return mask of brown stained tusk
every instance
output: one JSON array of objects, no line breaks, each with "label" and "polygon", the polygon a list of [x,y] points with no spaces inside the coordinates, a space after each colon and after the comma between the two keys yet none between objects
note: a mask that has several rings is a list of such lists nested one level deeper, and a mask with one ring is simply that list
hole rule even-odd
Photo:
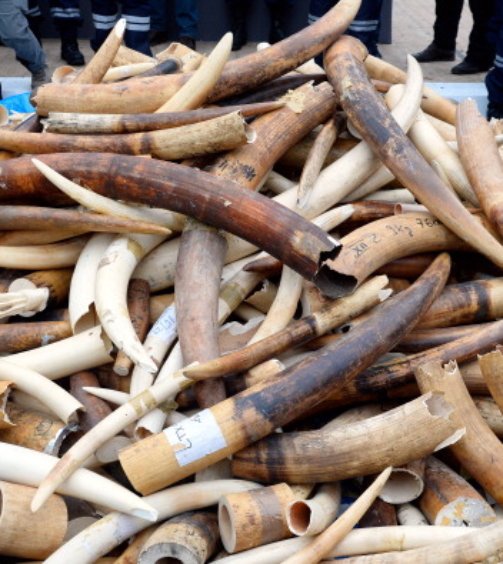
[{"label": "brown stained tusk", "polygon": [[43,270],[31,273],[26,275],[21,278],[17,278],[10,283],[9,288],[9,292],[15,292],[25,290],[39,289],[43,288],[48,290],[48,297],[51,304],[59,307],[67,301],[73,269],[57,269],[55,270]]},{"label": "brown stained tusk", "polygon": [[479,484],[487,490],[499,504],[503,498],[503,488],[499,471],[501,461],[503,457],[503,445],[490,429],[477,410],[465,385],[456,363],[452,361],[444,366],[437,362],[430,362],[420,365],[415,372],[419,388],[423,392],[430,390],[437,390],[444,394],[447,401],[456,406],[455,419],[466,426],[466,435],[456,444],[449,447],[455,457]]},{"label": "brown stained tusk", "polygon": [[418,498],[422,494],[424,487],[424,478],[425,464],[424,459],[420,459],[409,462],[408,464],[393,468],[390,478],[379,495],[380,499],[389,504],[398,505],[410,502]]},{"label": "brown stained tusk", "polygon": [[308,545],[302,549],[296,554],[284,560],[284,564],[303,564],[307,562],[315,564],[321,561],[324,557],[329,555],[336,545],[349,533],[362,517],[377,497],[391,474],[391,466],[382,471],[372,483],[344,513]]},{"label": "brown stained tusk", "polygon": [[335,519],[340,507],[341,497],[341,488],[339,483],[321,485],[321,486],[313,497],[307,500],[296,500],[290,503],[286,510],[286,518],[290,532],[295,535],[300,536],[312,536],[320,533],[328,527]]},{"label": "brown stained tusk", "polygon": [[124,45],[120,45],[114,58],[112,62],[112,67],[117,66],[121,66],[126,64],[130,64],[148,62],[158,62],[156,58],[151,57],[133,49],[129,48]]},{"label": "brown stained tusk", "polygon": [[186,111],[146,114],[92,114],[52,113],[44,120],[44,131],[49,132],[71,134],[124,133],[134,133],[176,127],[196,123],[223,116],[233,112],[240,112],[244,118],[248,118],[281,108],[285,102],[276,101],[252,104],[244,104],[222,107],[204,108]]},{"label": "brown stained tusk", "polygon": [[353,292],[356,287],[371,274],[384,265],[391,261],[416,253],[451,250],[466,250],[468,246],[430,214],[401,214],[397,216],[384,218],[367,224],[341,239],[342,249],[335,259],[326,262],[333,271],[338,274],[337,288],[339,297]]},{"label": "brown stained tusk", "polygon": [[449,285],[433,304],[430,309],[418,323],[418,327],[425,328],[442,327],[495,320],[503,317],[503,278],[495,278],[488,280],[479,280]]},{"label": "brown stained tusk", "polygon": [[503,267],[503,248],[493,236],[479,223],[471,215],[451,191],[446,187],[420,154],[391,116],[385,105],[368,80],[362,61],[366,55],[365,49],[353,38],[346,36],[326,52],[327,73],[334,86],[339,101],[354,124],[369,144],[399,181],[413,193],[420,202],[428,207],[446,226],[480,252],[485,255],[499,267]]},{"label": "brown stained tusk", "polygon": [[[115,512],[100,520],[65,544],[48,559],[47,564],[55,564],[59,562],[72,562],[72,564],[85,564],[90,558],[94,561],[125,541],[131,536],[147,528],[149,523],[141,519],[133,518],[129,516]],[[181,485],[159,493],[146,499],[159,513],[158,521],[163,521],[182,512],[206,508],[217,504],[220,497],[229,493],[260,487],[253,483],[236,480],[214,480],[205,482],[194,483]],[[90,545],[86,539],[90,536],[94,539],[91,547],[86,551],[83,546]]]},{"label": "brown stained tusk", "polygon": [[[213,228],[189,219],[182,235],[178,256],[175,279],[175,296],[177,328],[184,364],[189,364],[195,361],[204,361],[219,356],[218,331],[218,300],[220,289],[220,279],[227,247],[226,240]],[[199,407],[209,407],[225,399],[226,395],[223,381],[215,380],[207,383],[200,383],[194,388]],[[205,277],[205,283],[201,285],[201,275]]]},{"label": "brown stained tusk", "polygon": [[[395,506],[382,500],[380,497],[377,497],[369,507],[365,513],[361,518],[359,522],[359,526],[364,527],[395,526],[397,525],[396,512]],[[363,479],[364,484],[368,483],[368,479]]]},{"label": "brown stained tusk", "polygon": [[231,554],[287,538],[291,536],[287,523],[285,512],[288,505],[295,501],[297,497],[291,487],[285,483],[280,483],[271,486],[245,492],[230,494],[220,499],[218,509],[218,521],[221,539],[226,551]]},{"label": "brown stained tusk", "polygon": [[180,72],[188,72],[198,69],[205,57],[205,56],[197,51],[189,48],[188,46],[178,42],[172,42],[166,49],[156,54],[155,58],[160,64],[170,59],[174,58],[180,60],[181,64]]},{"label": "brown stained tusk", "polygon": [[2,534],[0,541],[0,551],[2,555],[33,559],[45,559],[61,546],[67,529],[68,515],[64,499],[57,495],[51,496],[46,506],[40,513],[34,514],[30,511],[30,501],[35,490],[27,486],[1,481],[0,486],[0,497],[2,501],[0,516],[0,523]]},{"label": "brown stained tusk", "polygon": [[496,514],[484,497],[463,478],[448,466],[434,457],[428,457],[426,461],[425,482],[425,489],[419,501],[419,507],[432,525],[453,526],[483,527],[496,521]]},{"label": "brown stained tusk", "polygon": [[203,105],[219,78],[231,52],[233,38],[232,33],[227,32],[220,40],[200,66],[175,94],[162,103],[158,109],[156,109],[156,113],[187,110],[197,108]]},{"label": "brown stained tusk", "polygon": [[120,18],[108,35],[106,39],[82,71],[72,80],[72,84],[96,84],[100,83],[114,60],[121,44],[126,28],[126,18]]},{"label": "brown stained tusk", "polygon": [[84,236],[58,243],[44,245],[22,246],[13,247],[5,246],[0,246],[0,266],[6,268],[13,268],[29,270],[38,269],[53,269],[69,267],[75,264],[81,251],[88,239]]},{"label": "brown stained tusk", "polygon": [[[245,476],[267,482],[283,480],[293,483],[301,483],[307,480],[317,482],[328,482],[377,472],[389,465],[398,466],[427,455],[456,441],[464,432],[464,427],[453,419],[453,405],[444,401],[440,394],[421,396],[421,397],[383,414],[333,430],[311,431],[273,435],[241,451],[234,456],[232,465],[233,475],[241,477]],[[404,427],[410,430],[406,437],[403,433]],[[387,425],[393,420],[393,430]],[[370,447],[373,453],[369,457]]]},{"label": "brown stained tusk", "polygon": [[336,140],[340,132],[342,124],[342,119],[340,114],[338,118],[334,118],[326,122],[316,139],[304,165],[301,177],[298,185],[297,204],[299,208],[306,208],[315,182],[321,170],[330,149]]},{"label": "brown stained tusk", "polygon": [[251,344],[242,349],[208,362],[184,369],[184,373],[187,377],[196,379],[228,375],[238,371],[244,371],[294,346],[299,345],[316,336],[322,335],[348,319],[380,302],[380,293],[385,287],[388,280],[384,277],[377,277],[362,285],[354,294],[336,301],[332,305],[297,322],[258,343]]},{"label": "brown stained tusk", "polygon": [[480,114],[473,100],[465,100],[458,106],[457,121],[457,133],[460,155],[467,174],[477,195],[483,209],[489,220],[497,227],[499,234],[503,236],[503,193],[501,188],[503,180],[503,166],[492,128]]},{"label": "brown stained tusk", "polygon": [[495,351],[479,356],[478,361],[483,376],[491,395],[503,414],[503,355],[500,349],[495,350]]},{"label": "brown stained tusk", "polygon": [[100,214],[81,211],[31,206],[16,206],[2,205],[0,209],[0,230],[18,230],[21,223],[25,230],[47,230],[66,229],[70,226],[74,229],[78,229],[82,232],[91,231],[121,233],[128,233],[132,232],[145,233],[170,234],[167,228],[143,221],[136,220],[134,221],[117,217],[105,217]]},{"label": "brown stained tusk", "polygon": [[70,324],[66,321],[50,321],[46,322],[38,322],[7,324],[0,324],[0,353],[14,353],[43,346],[48,343],[62,340],[71,336],[72,332]]},{"label": "brown stained tusk", "polygon": [[[259,53],[254,53],[227,63],[220,78],[210,94],[210,100],[214,101],[249,90],[286,73],[322,51],[336,39],[349,25],[356,13],[360,4],[360,0],[343,0],[312,25]],[[47,85],[40,87],[35,98],[38,113],[45,116],[50,111],[98,113],[127,113],[133,111],[138,113],[155,111],[188,80],[188,75],[166,75],[168,76],[145,78],[133,78],[122,84],[98,85]],[[145,92],[149,92],[150,96],[145,96]]]},{"label": "brown stained tusk", "polygon": [[[450,263],[448,256],[442,254],[433,265],[411,288],[384,302],[368,320],[343,337],[337,344],[313,355],[284,371],[270,382],[261,383],[200,413],[183,425],[195,447],[181,448],[173,427],[169,427],[165,432],[146,438],[121,452],[120,463],[136,489],[143,492],[154,491],[193,473],[241,449],[313,407],[332,391],[348,382],[360,371],[393,346],[428,306],[445,283]],[[204,422],[204,445],[212,445],[201,450],[197,446],[203,438],[198,429],[198,420],[202,417]],[[145,464],[145,451],[150,453],[150,464]],[[355,346],[359,352],[359,361],[354,363]],[[360,348],[362,340],[366,343],[365,351]],[[244,418],[246,422],[238,425],[237,421]],[[262,406],[258,411],[254,405]],[[388,320],[386,324],[382,322],[384,318]]]},{"label": "brown stained tusk", "polygon": [[202,122],[156,131],[124,134],[102,135],[76,135],[53,133],[29,133],[0,130],[0,147],[10,149],[20,153],[42,154],[62,152],[94,152],[107,151],[112,153],[141,155],[149,153],[160,159],[173,160],[214,153],[232,149],[239,145],[250,141],[250,134],[241,115],[236,112]]},{"label": "brown stained tusk", "polygon": [[[284,154],[278,163],[279,164],[292,169],[300,173],[315,140],[317,136],[312,132]],[[331,164],[359,144],[358,140],[352,139],[339,138],[334,144],[326,158],[325,165]]]},{"label": "brown stained tusk", "polygon": [[0,236],[0,245],[8,247],[17,247],[21,246],[26,247],[37,245],[47,245],[55,243],[60,243],[87,233],[87,230],[67,228],[69,229],[61,228],[63,229],[37,230],[16,230],[4,231]]},{"label": "brown stained tusk", "polygon": [[120,556],[114,559],[114,564],[133,564],[137,562],[140,552],[148,539],[156,529],[155,525],[152,526],[133,536],[130,541],[126,549],[122,552]]},{"label": "brown stained tusk", "polygon": [[406,257],[393,261],[379,269],[376,271],[380,274],[385,274],[391,277],[410,279],[414,279],[421,275],[435,258],[435,253],[422,253],[410,257]]},{"label": "brown stained tusk", "polygon": [[347,564],[385,564],[425,564],[433,561],[437,564],[449,564],[453,562],[457,564],[468,564],[498,557],[503,547],[503,520],[485,527],[476,529],[459,538],[436,542],[423,547],[400,552],[383,552],[379,554],[364,556],[357,556],[341,560]]},{"label": "brown stained tusk", "polygon": [[8,414],[14,426],[0,430],[0,440],[6,443],[15,445],[52,455],[57,456],[61,447],[62,443],[71,432],[76,430],[75,422],[67,425],[50,413],[44,413],[37,410],[27,409],[10,402],[7,407]]},{"label": "brown stained tusk", "polygon": [[145,74],[159,66],[158,64],[152,61],[153,62],[135,63],[126,65],[116,66],[108,69],[102,79],[102,82],[106,83],[110,82],[114,82],[140,75],[143,76],[152,76],[164,73]]},{"label": "brown stained tusk", "polygon": [[[450,100],[440,95],[435,91],[428,87],[423,87],[422,110],[450,124],[455,124],[456,108],[456,104]],[[406,75],[404,71],[386,61],[370,55],[365,58],[365,67],[370,77],[374,79],[381,79],[393,84],[404,83],[406,79]]]},{"label": "brown stained tusk", "polygon": [[423,329],[419,328],[414,330],[408,335],[395,347],[395,351],[406,353],[418,353],[436,347],[443,345],[472,334],[488,324],[473,324],[475,325],[458,326],[443,328]]},{"label": "brown stained tusk", "polygon": [[155,564],[159,562],[172,560],[194,564],[204,564],[212,557],[218,546],[218,527],[216,515],[211,512],[198,512],[186,513],[179,515],[160,525],[148,539],[142,549],[137,560],[138,564]]},{"label": "brown stained tusk", "polygon": [[[331,292],[331,271],[325,264],[326,259],[330,258],[339,251],[340,247],[320,229],[289,210],[257,193],[249,191],[236,190],[235,183],[197,170],[172,163],[126,156],[73,154],[44,155],[46,163],[73,177],[77,176],[90,187],[101,191],[105,190],[111,198],[134,200],[157,206],[169,206],[182,213],[188,213],[200,221],[219,227],[251,242],[282,261],[307,279],[314,281],[328,296]],[[33,196],[33,191],[51,193],[48,182],[44,182],[29,160],[15,159],[17,167],[2,165],[3,178],[6,188],[2,193],[23,191],[25,197]],[[115,179],[108,184],[106,178]],[[32,185],[37,181],[37,189]]]},{"label": "brown stained tusk", "polygon": [[[475,404],[479,412],[490,428],[500,439],[503,438],[503,415],[497,403],[492,398],[488,397],[472,396]],[[472,394],[474,393],[470,390]]]},{"label": "brown stained tusk", "polygon": [[70,377],[70,393],[78,400],[82,403],[85,408],[85,412],[79,415],[79,429],[85,432],[92,428],[112,412],[111,408],[106,402],[97,397],[86,393],[83,387],[90,386],[100,386],[97,377],[91,371],[83,371],[75,374]]},{"label": "brown stained tusk", "polygon": [[[127,294],[127,302],[128,310],[131,322],[139,340],[143,343],[149,327],[149,313],[150,291],[149,285],[145,280],[132,278],[129,283]],[[132,362],[123,351],[119,351],[116,358],[113,368],[114,372],[122,376],[127,376],[131,370]]]}]

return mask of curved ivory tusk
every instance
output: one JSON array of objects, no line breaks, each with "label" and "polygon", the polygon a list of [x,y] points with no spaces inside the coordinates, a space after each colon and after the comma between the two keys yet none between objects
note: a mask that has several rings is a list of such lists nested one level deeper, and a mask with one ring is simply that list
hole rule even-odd
[{"label": "curved ivory tusk", "polygon": [[476,280],[447,286],[444,291],[434,303],[422,319],[418,322],[418,327],[424,328],[439,327],[446,327],[493,320],[503,317],[503,278],[495,278],[488,280]]},{"label": "curved ivory tusk", "polygon": [[186,387],[189,381],[181,375],[167,381],[163,381],[151,387],[132,398],[125,404],[119,407],[89,431],[70,448],[41,483],[32,501],[32,510],[35,511],[42,506],[50,494],[56,490],[60,484],[84,463],[89,456],[107,440],[120,432],[129,424],[135,421],[158,405],[166,399]]},{"label": "curved ivory tusk", "polygon": [[[149,523],[142,519],[115,512],[104,517],[74,537],[48,558],[46,564],[64,564],[70,562],[74,564],[87,564],[90,560],[94,561],[135,534],[147,528]],[[158,511],[158,521],[162,521],[185,511],[200,509],[217,504],[220,497],[229,493],[244,491],[260,487],[256,484],[239,480],[212,480],[214,481],[192,483],[176,486],[143,499]],[[94,541],[90,544],[88,540],[90,536]]]},{"label": "curved ivory tusk", "polygon": [[87,240],[86,236],[82,236],[70,240],[57,243],[44,245],[22,246],[13,247],[5,246],[0,246],[0,266],[6,268],[34,270],[65,268],[75,264],[81,251],[85,245]]},{"label": "curved ivory tusk", "polygon": [[118,202],[82,187],[68,179],[37,159],[32,159],[33,164],[40,172],[58,188],[78,203],[86,207],[99,213],[150,222],[179,230],[183,227],[184,219],[178,214],[174,214],[167,210],[158,209],[138,208]]},{"label": "curved ivory tusk", "polygon": [[[362,61],[366,55],[365,48],[353,38],[346,36],[326,52],[327,72],[341,104],[363,136],[397,178],[452,231],[500,267],[503,267],[503,247],[481,224],[476,221],[456,197],[442,182],[391,117],[383,102],[367,78]],[[371,114],[372,120],[366,119]]]},{"label": "curved ivory tusk", "polygon": [[306,500],[297,500],[290,503],[286,510],[286,518],[290,532],[298,536],[312,536],[320,533],[328,527],[335,519],[340,508],[341,496],[341,488],[339,483],[333,484],[323,484],[313,498]]},{"label": "curved ivory tusk", "polygon": [[69,293],[69,318],[72,329],[74,333],[78,333],[96,326],[98,320],[96,315],[94,303],[95,301],[95,284],[89,282],[95,280],[100,260],[106,250],[114,238],[113,234],[101,234],[97,235],[93,235],[86,244],[77,261],[72,277]]},{"label": "curved ivory tusk", "polygon": [[216,514],[198,511],[179,515],[160,525],[148,539],[140,552],[137,562],[141,564],[155,564],[162,561],[176,560],[193,564],[204,564],[212,557],[219,544],[219,535]]},{"label": "curved ivory tusk", "polygon": [[156,67],[158,63],[151,61],[153,62],[133,63],[126,65],[116,66],[108,69],[102,79],[104,83],[120,81],[121,80],[132,77],[150,70]]},{"label": "curved ivory tusk", "polygon": [[[57,488],[58,493],[86,500],[92,503],[105,506],[109,508],[149,520],[156,520],[156,510],[126,488],[113,481],[86,469],[79,469]],[[57,457],[21,447],[1,442],[0,447],[2,462],[0,473],[1,479],[36,487],[50,471],[58,461]]]},{"label": "curved ivory tusk", "polygon": [[[413,195],[409,190],[405,189],[392,189],[388,190],[379,190],[370,194],[365,196],[364,200],[380,201],[389,202],[400,204],[410,204],[415,205],[415,199]],[[420,210],[427,212],[426,208]]]},{"label": "curved ivory tusk", "polygon": [[[322,51],[336,39],[347,28],[357,12],[360,0],[342,0],[316,22],[284,40],[259,53],[254,53],[226,64],[221,76],[210,95],[212,101],[252,89],[293,69]],[[126,113],[132,110],[136,113],[154,111],[186,82],[187,75],[169,75],[161,77],[135,78],[123,84],[97,85],[46,85],[38,89],[35,99],[39,115],[46,115],[50,111],[81,111],[89,113]],[[145,92],[149,92],[149,96],[145,96]]]},{"label": "curved ivory tusk", "polygon": [[389,477],[391,472],[391,466],[382,471],[374,481],[344,513],[312,542],[302,549],[296,554],[286,559],[283,564],[303,564],[307,562],[314,564],[317,563],[330,553],[334,548],[350,531],[359,521],[379,494]]},{"label": "curved ivory tusk", "polygon": [[0,230],[17,230],[21,223],[25,230],[54,230],[67,228],[77,229],[81,232],[92,231],[102,232],[125,233],[135,232],[140,233],[169,234],[170,232],[167,228],[137,219],[133,221],[126,218],[105,216],[78,210],[72,210],[30,206],[15,206],[3,205],[0,210]]},{"label": "curved ivory tusk", "polygon": [[339,296],[352,292],[359,284],[380,267],[393,260],[418,253],[433,251],[456,250],[467,250],[467,244],[449,230],[430,214],[423,214],[405,213],[371,222],[355,230],[341,239],[342,249],[336,258],[328,261],[334,272],[338,273],[339,279],[337,284]]},{"label": "curved ivory tusk", "polygon": [[[423,396],[383,414],[330,431],[313,431],[273,435],[239,452],[233,459],[233,472],[237,477],[252,476],[266,482],[284,480],[294,483],[301,483],[305,481],[325,482],[374,473],[391,464],[399,466],[437,450],[459,439],[465,433],[462,424],[454,423],[452,415],[453,406],[444,401],[440,394]],[[410,430],[408,437],[403,434],[404,427]],[[413,446],[409,439],[414,434]],[[372,444],[372,455],[368,454]],[[393,427],[388,423],[395,421]]]},{"label": "curved ivory tusk", "polygon": [[105,331],[114,344],[142,368],[150,372],[157,372],[157,366],[145,350],[138,338],[130,319],[127,307],[127,289],[131,275],[141,258],[157,245],[164,240],[164,236],[152,235],[130,235],[129,237],[117,236],[111,243],[104,253],[99,263],[96,275],[95,286],[95,304],[98,317]]},{"label": "curved ivory tusk", "polygon": [[228,375],[234,372],[247,370],[260,363],[277,355],[287,349],[300,344],[313,337],[322,335],[351,318],[382,301],[382,292],[388,282],[387,278],[380,276],[366,282],[352,294],[336,301],[331,305],[295,323],[281,331],[271,336],[264,342],[251,345],[213,360],[184,369],[184,374],[191,378],[202,378]]},{"label": "curved ivory tusk", "polygon": [[0,379],[10,381],[12,381],[17,388],[27,393],[35,396],[65,423],[77,421],[77,411],[84,406],[63,388],[42,375],[43,374],[32,369],[23,367],[2,359],[0,362]]},{"label": "curved ivory tusk", "polygon": [[111,65],[121,44],[126,28],[126,19],[121,17],[117,22],[101,46],[81,72],[73,79],[72,84],[96,84],[100,83]]},{"label": "curved ivory tusk", "polygon": [[480,493],[458,474],[445,464],[433,457],[428,457],[426,461],[425,476],[425,489],[419,501],[419,506],[422,512],[432,525],[479,527],[483,527],[496,521],[496,515],[491,507]]},{"label": "curved ivory tusk", "polygon": [[403,552],[383,553],[376,555],[349,558],[344,561],[348,564],[381,564],[385,562],[389,564],[424,564],[433,561],[437,564],[448,564],[454,562],[458,564],[468,564],[484,560],[500,553],[503,546],[503,521],[499,521],[488,526],[470,531],[458,539],[443,541],[420,548]]},{"label": "curved ivory tusk", "polygon": [[255,135],[238,112],[234,112],[200,122],[167,129],[135,133],[103,135],[79,135],[52,133],[19,132],[0,129],[0,148],[7,148],[19,153],[43,154],[59,152],[105,152],[136,155],[152,154],[156,158],[167,160],[174,160],[211,154],[232,149],[240,145],[253,142]]},{"label": "curved ivory tusk", "polygon": [[128,402],[132,394],[112,389],[99,387],[88,386],[84,386],[82,389],[86,392],[106,401],[110,403],[118,405],[122,405]]},{"label": "curved ivory tusk", "polygon": [[491,395],[494,399],[503,414],[503,355],[500,349],[494,351],[478,357],[478,362],[480,366],[483,377],[489,389]]},{"label": "curved ivory tusk", "polygon": [[[440,95],[434,90],[425,86],[423,90],[422,109],[426,112],[438,118],[451,124],[455,124],[456,104],[450,100]],[[370,55],[365,58],[365,67],[370,77],[383,80],[393,84],[406,82],[406,75],[404,71],[386,61]]]},{"label": "curved ivory tusk", "polygon": [[229,32],[224,35],[213,49],[212,51],[190,78],[179,90],[156,110],[156,113],[172,111],[179,111],[197,108],[203,104],[219,78],[220,78],[223,68],[229,57],[231,50],[233,38],[232,33]]},{"label": "curved ivory tusk", "polygon": [[28,289],[4,293],[0,293],[0,319],[6,317],[14,315],[21,315],[25,317],[29,317],[34,315],[38,312],[42,311],[46,308],[49,296],[49,288],[37,288],[35,289]]},{"label": "curved ivory tusk", "polygon": [[44,245],[61,242],[85,234],[89,230],[75,229],[70,228],[66,229],[62,229],[22,230],[11,230],[0,234],[0,245],[9,246],[25,246]]},{"label": "curved ivory tusk", "polygon": [[82,133],[92,134],[103,133],[131,133],[176,127],[204,121],[222,116],[232,112],[240,112],[242,116],[246,118],[270,112],[284,106],[284,102],[279,101],[236,105],[220,107],[203,108],[195,110],[148,114],[83,114],[51,112],[43,122],[45,131],[56,133],[65,133],[69,134]]},{"label": "curved ivory tusk", "polygon": [[437,390],[443,393],[448,401],[452,402],[456,407],[455,418],[466,426],[466,434],[457,444],[450,447],[451,451],[464,467],[492,496],[500,504],[503,500],[503,486],[498,469],[503,462],[503,445],[490,429],[481,416],[473,402],[455,362],[451,362],[443,367],[439,362],[430,362],[420,366],[416,371],[416,378],[421,391]]},{"label": "curved ivory tusk", "polygon": [[89,369],[109,363],[113,360],[110,354],[111,344],[103,333],[101,327],[96,327],[55,343],[48,344],[39,348],[3,357],[3,360],[31,370],[36,370],[51,380],[57,379],[80,371]]},{"label": "curved ivory tusk", "polygon": [[[120,458],[121,464],[131,482],[138,491],[153,491],[193,473],[241,449],[251,442],[263,437],[318,403],[334,388],[342,387],[345,380],[353,378],[353,371],[358,372],[370,364],[385,351],[389,350],[434,298],[444,284],[449,268],[449,259],[443,254],[411,287],[380,305],[377,311],[362,324],[343,336],[334,346],[325,348],[324,354],[317,353],[286,370],[279,376],[266,383],[260,383],[196,415],[183,425],[194,447],[181,448],[173,427],[160,434],[149,437],[122,451]],[[244,408],[251,402],[265,401],[269,407],[266,414],[261,410]],[[143,454],[147,448],[151,453],[148,477],[145,473]],[[357,367],[354,362],[354,346],[359,351],[360,357]],[[246,423],[239,423],[241,413],[246,414]],[[200,420],[205,421],[203,435],[199,426]],[[210,447],[197,448],[201,441]],[[361,340],[368,345],[362,351]],[[384,315],[389,322],[381,323]],[[249,430],[251,425],[254,429],[251,436]]]},{"label": "curved ivory tusk", "polygon": [[77,75],[77,71],[74,67],[67,65],[63,65],[56,68],[53,73],[51,77],[51,82],[58,84],[67,83],[73,81]]},{"label": "curved ivory tusk", "polygon": [[503,180],[503,164],[494,137],[494,133],[490,126],[477,110],[476,103],[472,100],[465,100],[458,107],[457,125],[458,143],[461,159],[482,207],[489,220],[496,226],[500,234],[503,235],[503,196],[501,187]]},{"label": "curved ivory tusk", "polygon": [[455,126],[442,120],[435,117],[425,112],[424,114],[426,118],[435,128],[440,134],[446,142],[457,142],[456,128]]}]

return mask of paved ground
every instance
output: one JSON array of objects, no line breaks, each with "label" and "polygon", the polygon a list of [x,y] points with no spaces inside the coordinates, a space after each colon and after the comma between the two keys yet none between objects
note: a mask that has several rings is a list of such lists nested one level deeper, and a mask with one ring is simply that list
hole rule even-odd
[{"label": "paved ground", "polygon": [[[428,45],[432,37],[432,27],[434,16],[434,0],[395,0],[393,8],[393,43],[389,45],[384,45],[380,47],[384,58],[404,69],[406,54],[416,52]],[[464,76],[457,76],[450,74],[449,70],[454,63],[431,63],[422,65],[426,81],[439,82],[479,82],[483,80],[484,73]],[[0,76],[28,76],[27,71],[16,61],[12,51],[4,47],[0,47]],[[463,58],[471,25],[471,15],[466,5],[459,30],[458,39],[457,62]],[[46,52],[51,72],[57,67],[64,63],[59,59],[59,41],[54,39],[44,40],[44,48]],[[87,60],[92,54],[88,41],[81,40],[79,44]],[[197,47],[200,52],[208,52],[214,44],[207,42],[199,42]],[[232,55],[238,57],[255,48],[255,44],[249,44],[244,49]],[[157,46],[154,51],[161,51],[166,46]]]}]

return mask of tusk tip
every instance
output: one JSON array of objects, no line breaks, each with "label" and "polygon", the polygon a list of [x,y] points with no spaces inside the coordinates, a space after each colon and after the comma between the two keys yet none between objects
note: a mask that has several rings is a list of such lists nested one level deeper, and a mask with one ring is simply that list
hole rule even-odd
[{"label": "tusk tip", "polygon": [[131,513],[135,516],[150,522],[155,522],[159,519],[158,511],[146,504],[144,507],[139,507],[132,509]]},{"label": "tusk tip", "polygon": [[117,23],[115,27],[115,33],[118,38],[122,38],[124,34],[126,27],[126,23],[127,23],[125,18],[121,18]]},{"label": "tusk tip", "polygon": [[51,492],[48,490],[47,486],[40,485],[35,493],[30,505],[30,508],[33,513],[37,512],[45,503],[49,497]]}]

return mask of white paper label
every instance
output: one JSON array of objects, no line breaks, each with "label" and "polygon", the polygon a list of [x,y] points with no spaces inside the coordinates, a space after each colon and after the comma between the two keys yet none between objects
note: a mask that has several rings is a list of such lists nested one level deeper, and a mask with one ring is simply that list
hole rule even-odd
[{"label": "white paper label", "polygon": [[177,330],[175,306],[173,304],[164,310],[151,329],[150,335],[154,336],[167,343],[171,343],[175,338],[177,334]]},{"label": "white paper label", "polygon": [[173,448],[176,459],[180,466],[184,466],[201,459],[211,454],[227,447],[227,443],[217,422],[213,414],[209,409],[205,409],[188,419],[167,428],[164,431],[168,441]]}]

